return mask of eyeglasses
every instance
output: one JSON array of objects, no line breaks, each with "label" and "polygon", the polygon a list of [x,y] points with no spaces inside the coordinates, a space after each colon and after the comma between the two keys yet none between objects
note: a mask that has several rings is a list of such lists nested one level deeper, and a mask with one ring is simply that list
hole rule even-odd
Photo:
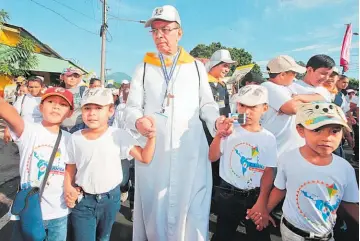
[{"label": "eyeglasses", "polygon": [[179,29],[179,27],[174,27],[176,28],[167,28],[153,29],[149,31],[151,34],[155,35],[159,32],[165,35],[169,34],[170,32],[174,30]]}]

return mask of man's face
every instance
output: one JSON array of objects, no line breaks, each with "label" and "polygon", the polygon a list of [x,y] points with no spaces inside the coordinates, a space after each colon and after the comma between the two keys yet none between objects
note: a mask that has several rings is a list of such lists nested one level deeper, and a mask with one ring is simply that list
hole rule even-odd
[{"label": "man's face", "polygon": [[63,73],[62,77],[67,89],[73,88],[78,86],[81,80],[81,75],[77,74],[78,73],[74,73],[72,74],[68,74],[70,75],[64,74]]},{"label": "man's face", "polygon": [[42,87],[40,83],[37,81],[28,81],[28,90],[31,95],[35,97],[40,95]]},{"label": "man's face", "polygon": [[301,126],[297,126],[297,130],[300,136],[305,139],[306,145],[309,151],[321,156],[327,156],[331,154],[339,145],[342,139],[343,133],[341,125],[331,124],[332,125],[327,125],[314,130],[309,130]]},{"label": "man's face", "polygon": [[268,105],[264,104],[262,104],[254,106],[247,106],[243,104],[239,103],[237,103],[237,110],[239,114],[246,114],[246,121],[245,125],[250,125],[248,126],[259,124],[261,116],[267,111],[268,107]]},{"label": "man's face", "polygon": [[89,88],[96,88],[101,87],[101,81],[94,81],[93,83],[89,85]]},{"label": "man's face", "polygon": [[102,106],[94,104],[88,104],[82,107],[82,118],[84,122],[89,128],[93,129],[97,129],[102,127],[106,125],[109,119],[114,113],[114,109],[113,105]]},{"label": "man's face", "polygon": [[229,73],[231,65],[227,63],[222,63],[212,68],[211,71],[212,75],[216,78],[223,78]]},{"label": "man's face", "polygon": [[153,39],[155,44],[158,51],[164,54],[168,54],[172,51],[178,47],[178,42],[181,38],[182,34],[182,30],[181,30],[176,22],[169,22],[161,20],[157,20],[153,22],[151,26],[152,30],[151,29]]},{"label": "man's face", "polygon": [[347,78],[343,78],[339,80],[338,80],[336,85],[339,90],[342,90],[347,88],[349,84],[349,79]]},{"label": "man's face", "polygon": [[308,76],[310,81],[310,84],[315,87],[322,85],[324,82],[328,80],[333,71],[332,68],[319,68],[315,70],[311,67],[308,67],[307,69],[306,76]]},{"label": "man's face", "polygon": [[49,96],[42,102],[40,106],[40,110],[43,116],[43,119],[49,123],[54,124],[59,124],[63,122],[63,120],[70,117],[72,113],[69,103],[63,98],[59,96]]}]

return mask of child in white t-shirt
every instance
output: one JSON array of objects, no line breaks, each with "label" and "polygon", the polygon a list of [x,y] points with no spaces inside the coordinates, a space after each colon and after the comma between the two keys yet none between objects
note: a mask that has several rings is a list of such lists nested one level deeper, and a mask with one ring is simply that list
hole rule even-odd
[{"label": "child in white t-shirt", "polygon": [[112,226],[115,220],[116,214],[120,208],[120,183],[122,182],[123,176],[121,165],[121,159],[132,159],[130,156],[141,162],[148,163],[152,160],[155,146],[155,137],[149,137],[144,148],[139,147],[138,144],[132,136],[124,130],[108,126],[108,121],[114,112],[113,98],[111,89],[97,88],[85,90],[81,104],[83,121],[89,128],[72,133],[71,139],[68,144],[69,156],[69,161],[67,161],[64,186],[67,205],[72,209],[71,218],[71,224],[73,228],[73,241],[82,241],[109,240],[111,232]]},{"label": "child in white t-shirt", "polygon": [[220,171],[221,183],[219,189],[218,214],[216,231],[211,241],[217,241],[230,240],[235,236],[237,227],[241,219],[244,220],[248,240],[260,240],[265,241],[270,239],[269,231],[265,229],[261,232],[257,231],[256,227],[252,221],[245,218],[248,209],[253,209],[254,212],[265,213],[267,201],[273,182],[273,167],[276,167],[277,151],[275,136],[262,127],[259,123],[261,115],[268,109],[268,93],[265,87],[257,85],[247,85],[239,90],[239,92],[233,100],[237,103],[237,110],[239,114],[246,114],[246,120],[245,124],[234,124],[234,133],[224,139],[218,132],[211,144],[209,152],[209,159],[214,162],[220,158]]},{"label": "child in white t-shirt", "polygon": [[296,117],[297,131],[307,141],[305,145],[279,157],[278,172],[274,183],[275,187],[271,192],[268,203],[269,212],[285,197],[283,208],[283,216],[280,229],[283,241],[314,240],[333,240],[333,230],[336,220],[336,213],[340,204],[346,212],[358,222],[359,216],[359,208],[358,204],[359,192],[354,170],[346,160],[331,153],[338,147],[342,137],[344,127],[350,130],[345,116],[340,107],[331,103],[319,102],[315,103],[303,104],[299,109]]},{"label": "child in white t-shirt", "polygon": [[[19,148],[20,158],[19,172],[20,174],[20,188],[23,189],[31,187],[41,187],[48,163],[60,130],[60,125],[64,119],[72,115],[73,101],[73,97],[72,93],[62,88],[49,88],[41,98],[40,108],[43,118],[42,122],[38,123],[33,123],[26,120],[22,119],[15,109],[0,98],[0,117],[6,121],[10,129],[11,136]],[[46,240],[65,241],[67,232],[67,219],[69,211],[65,202],[63,190],[63,185],[65,168],[65,164],[68,160],[66,144],[70,138],[70,134],[63,130],[60,143],[42,195],[41,202],[41,206],[42,216],[47,235]],[[23,240],[21,230],[20,223],[16,221],[14,227],[13,235],[11,240]],[[18,220],[18,216],[12,216],[11,219]]]}]

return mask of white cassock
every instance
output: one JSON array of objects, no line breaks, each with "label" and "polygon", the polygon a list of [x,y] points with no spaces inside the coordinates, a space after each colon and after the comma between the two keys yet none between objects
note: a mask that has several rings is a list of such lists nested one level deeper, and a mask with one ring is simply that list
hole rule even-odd
[{"label": "white cassock", "polygon": [[[136,177],[135,186],[135,198],[133,236],[133,241],[193,241],[208,240],[208,228],[212,186],[212,174],[211,165],[208,159],[208,146],[200,118],[205,121],[210,132],[214,134],[216,120],[220,114],[208,83],[207,73],[203,64],[196,60],[200,78],[193,58],[181,48],[180,56],[169,84],[166,84],[159,59],[155,53],[149,53],[145,55],[146,68],[144,76],[144,62],[138,65],[132,80],[125,115],[127,127],[135,130],[135,120],[145,115],[155,116],[157,133],[155,154],[151,163],[147,165],[136,161],[135,172]],[[174,97],[169,101],[164,97],[167,89]],[[162,106],[166,106],[165,117],[154,113],[161,112]]]}]

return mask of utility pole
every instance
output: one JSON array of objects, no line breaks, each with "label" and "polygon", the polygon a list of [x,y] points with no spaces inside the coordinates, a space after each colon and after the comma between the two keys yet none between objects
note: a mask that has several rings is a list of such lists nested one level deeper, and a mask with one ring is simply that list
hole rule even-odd
[{"label": "utility pole", "polygon": [[100,34],[102,39],[101,50],[101,72],[100,79],[101,77],[102,86],[104,86],[105,82],[105,65],[106,59],[105,55],[106,43],[106,32],[108,27],[107,24],[107,9],[106,0],[102,0],[103,4],[103,19]]}]

